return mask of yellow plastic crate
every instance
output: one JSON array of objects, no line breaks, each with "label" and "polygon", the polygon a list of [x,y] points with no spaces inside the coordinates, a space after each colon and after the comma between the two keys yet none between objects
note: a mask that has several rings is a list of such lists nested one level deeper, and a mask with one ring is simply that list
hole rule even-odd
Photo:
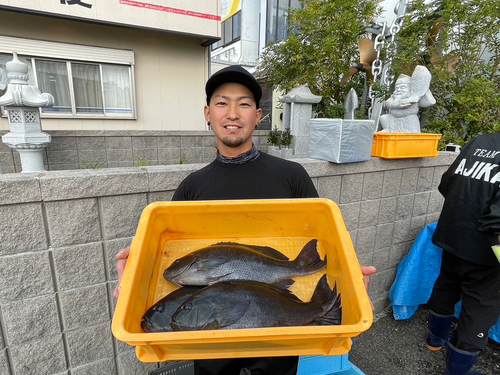
[{"label": "yellow plastic crate", "polygon": [[377,132],[374,135],[372,152],[372,156],[389,159],[412,158],[433,157],[438,156],[437,146],[442,134],[415,133]]},{"label": "yellow plastic crate", "polygon": [[[160,362],[174,360],[229,358],[261,356],[312,355],[344,355],[351,349],[351,338],[367,330],[374,320],[360,268],[352,243],[337,205],[326,198],[303,199],[166,202],[153,203],[144,209],[132,245],[126,269],[121,284],[121,292],[113,318],[112,329],[114,336],[119,340],[135,346],[137,357],[144,362]],[[336,281],[342,299],[343,319],[341,326],[310,326],[223,330],[144,333],[140,325],[141,319],[146,310],[162,297],[178,287],[163,279],[163,270],[177,258],[202,247],[223,241],[232,241],[247,244],[272,246],[294,260],[306,242],[313,238],[318,239],[318,250],[322,258],[327,254],[327,268],[312,275],[295,278],[296,282],[290,289],[300,298],[308,302],[320,277],[326,272],[331,288]]]}]

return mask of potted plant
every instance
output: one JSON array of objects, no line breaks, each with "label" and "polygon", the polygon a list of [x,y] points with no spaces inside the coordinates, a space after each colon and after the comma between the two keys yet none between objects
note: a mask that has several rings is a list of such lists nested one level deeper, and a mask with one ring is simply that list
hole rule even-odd
[{"label": "potted plant", "polygon": [[292,142],[293,136],[291,133],[291,129],[286,129],[282,131],[280,137],[280,145],[284,146],[285,148],[289,148]]},{"label": "potted plant", "polygon": [[273,146],[279,146],[280,142],[280,133],[276,126],[269,132],[269,133],[267,137],[267,142],[271,144]]},{"label": "potted plant", "polygon": [[293,136],[291,133],[291,129],[289,128],[284,130],[283,130],[280,135],[280,156],[285,159],[289,159],[292,158],[293,154],[293,150],[294,149],[290,148],[292,142]]},{"label": "potted plant", "polygon": [[287,129],[283,131],[279,131],[276,126],[274,129],[270,131],[267,138],[267,142],[272,144],[268,149],[268,153],[271,155],[283,158],[291,158],[293,154],[293,151],[290,147],[293,137],[291,133],[291,129]]}]

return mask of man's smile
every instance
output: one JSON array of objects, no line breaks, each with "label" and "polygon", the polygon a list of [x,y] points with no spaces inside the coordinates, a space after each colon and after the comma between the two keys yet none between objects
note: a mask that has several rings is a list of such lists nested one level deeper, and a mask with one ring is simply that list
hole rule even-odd
[{"label": "man's smile", "polygon": [[237,130],[241,128],[240,126],[231,124],[232,125],[224,125],[223,127],[228,130]]}]

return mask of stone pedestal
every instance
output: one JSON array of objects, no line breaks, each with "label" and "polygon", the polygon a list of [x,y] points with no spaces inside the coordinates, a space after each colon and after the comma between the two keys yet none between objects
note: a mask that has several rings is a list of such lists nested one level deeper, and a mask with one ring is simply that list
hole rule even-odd
[{"label": "stone pedestal", "polygon": [[293,136],[291,148],[293,149],[293,158],[306,158],[308,153],[309,141],[309,124],[312,114],[312,105],[320,102],[323,97],[319,96],[313,95],[308,87],[304,85],[293,89],[286,95],[279,98],[280,102],[284,103],[283,122],[283,129],[290,129]]},{"label": "stone pedestal", "polygon": [[18,145],[12,148],[18,151],[20,155],[21,162],[22,168],[22,173],[27,173],[44,171],[43,154],[45,144],[39,146],[31,144],[27,144],[23,145]]}]

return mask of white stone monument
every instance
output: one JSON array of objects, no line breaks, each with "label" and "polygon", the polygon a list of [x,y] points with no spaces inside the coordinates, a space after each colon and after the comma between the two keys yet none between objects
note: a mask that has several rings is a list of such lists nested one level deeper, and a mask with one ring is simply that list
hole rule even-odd
[{"label": "white stone monument", "polygon": [[292,89],[289,93],[278,98],[280,102],[284,103],[283,124],[284,129],[291,129],[291,133],[293,137],[292,143],[293,155],[294,158],[307,158],[309,146],[309,123],[312,113],[312,105],[320,102],[323,97],[314,95],[306,85],[302,85]]},{"label": "white stone monument", "polygon": [[13,52],[13,60],[6,64],[7,76],[9,81],[6,92],[0,99],[0,105],[6,107],[8,113],[8,117],[10,132],[2,137],[2,141],[11,148],[19,152],[22,166],[22,173],[35,172],[44,172],[43,155],[43,150],[52,138],[49,134],[42,132],[39,107],[51,107],[54,103],[54,99],[51,94],[41,93],[37,87],[28,84],[29,78],[27,65],[18,60],[17,53]]}]

